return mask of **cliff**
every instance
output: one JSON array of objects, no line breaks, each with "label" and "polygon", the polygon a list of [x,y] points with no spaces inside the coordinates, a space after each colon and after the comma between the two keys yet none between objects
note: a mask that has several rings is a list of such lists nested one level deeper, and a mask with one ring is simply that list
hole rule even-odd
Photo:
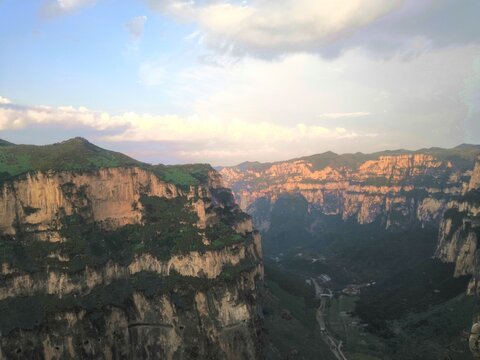
[{"label": "cliff", "polygon": [[[280,195],[296,193],[306,198],[312,207],[328,215],[341,215],[344,220],[354,219],[361,225],[379,220],[387,227],[402,224],[408,219],[438,226],[450,197],[462,194],[465,179],[473,166],[474,156],[480,152],[480,148],[474,147],[461,156],[458,149],[440,151],[436,149],[409,153],[404,152],[366,155],[351,154],[351,156],[330,154],[325,160],[325,154],[306,158],[270,164],[241,165],[234,167],[221,168],[220,172],[227,186],[232,188],[241,207],[251,213],[255,213],[258,200],[264,198],[273,204]],[[472,177],[472,182],[478,181]]]},{"label": "cliff", "polygon": [[[261,338],[258,296],[257,290],[263,278],[260,238],[253,228],[251,219],[238,208],[230,191],[224,187],[217,172],[203,164],[180,167],[150,166],[141,163],[93,167],[91,162],[80,169],[41,169],[31,161],[27,171],[19,173],[6,166],[0,190],[0,359],[76,359],[80,358],[109,359],[140,359],[157,358],[174,359],[207,358],[249,359],[261,357]],[[3,152],[3,158],[18,159],[18,154]],[[107,151],[95,149],[95,155],[111,156]]]},{"label": "cliff", "polygon": [[[480,158],[479,158],[467,183],[461,196],[449,202],[443,219],[440,225],[439,236],[439,241],[435,256],[446,262],[455,263],[455,276],[466,275],[472,275],[468,288],[468,293],[477,296],[480,294],[480,265],[478,261],[480,254],[479,242],[480,238]],[[476,313],[469,339],[469,346],[475,358],[480,358],[480,316]]]},{"label": "cliff", "polygon": [[480,267],[477,263],[478,253],[478,241],[480,234],[480,158],[476,164],[470,178],[465,187],[461,195],[451,200],[447,205],[447,209],[440,225],[439,236],[439,241],[435,256],[446,262],[450,262],[455,263],[455,276],[468,274],[473,275],[468,291],[475,293],[480,293],[479,281],[480,277]]},{"label": "cliff", "polygon": [[[398,151],[367,155],[361,154],[338,155],[329,153],[270,164],[248,163],[233,167],[219,169],[228,186],[232,188],[240,205],[253,216],[256,226],[264,232],[267,239],[273,236],[272,242],[286,241],[286,248],[301,244],[302,235],[306,245],[315,240],[315,226],[322,223],[325,215],[336,215],[345,221],[352,221],[359,224],[378,223],[379,231],[419,229],[418,225],[438,231],[438,238],[435,252],[430,255],[445,262],[454,264],[454,276],[471,276],[467,293],[480,295],[480,266],[477,260],[480,256],[478,242],[480,235],[480,146],[463,145],[453,149],[425,149],[414,152]],[[480,358],[480,317],[475,315],[470,340],[470,347],[476,358]],[[275,252],[286,251],[279,244],[270,245]],[[289,242],[290,237],[295,237],[295,241]]]}]

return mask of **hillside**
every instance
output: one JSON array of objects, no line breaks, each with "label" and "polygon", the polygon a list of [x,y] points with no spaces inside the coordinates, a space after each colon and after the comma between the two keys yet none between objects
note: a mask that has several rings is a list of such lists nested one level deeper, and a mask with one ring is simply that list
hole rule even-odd
[{"label": "hillside", "polygon": [[4,140],[0,139],[0,147],[3,146],[11,146],[16,145],[12,143]]},{"label": "hillside", "polygon": [[140,165],[143,164],[123,154],[111,151],[105,150],[92,144],[83,138],[74,138],[63,142],[44,146],[26,145],[2,146],[0,149],[0,172],[5,176],[14,176],[31,171],[64,170],[81,170],[104,167],[114,167],[125,166]]},{"label": "hillside", "polygon": [[207,181],[209,171],[214,170],[207,164],[177,165],[151,165],[138,161],[120,153],[101,148],[89,142],[85,139],[78,137],[55,144],[42,146],[28,145],[16,145],[0,140],[0,181],[10,179],[29,172],[42,171],[87,171],[102,168],[129,167],[135,166],[152,171],[163,180],[182,186],[198,185]]}]

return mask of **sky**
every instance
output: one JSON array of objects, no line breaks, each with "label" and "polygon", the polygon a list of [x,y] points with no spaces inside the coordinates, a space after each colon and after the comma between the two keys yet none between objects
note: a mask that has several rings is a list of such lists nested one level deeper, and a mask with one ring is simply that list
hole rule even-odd
[{"label": "sky", "polygon": [[206,162],[216,165],[231,165],[246,161],[274,161],[329,151],[340,153],[404,148],[413,149],[436,146],[451,147],[464,143],[480,143],[480,0],[470,0],[98,0],[0,0],[0,138],[16,143],[47,144],[81,136],[100,146],[125,153],[135,158],[152,163],[181,163]]}]

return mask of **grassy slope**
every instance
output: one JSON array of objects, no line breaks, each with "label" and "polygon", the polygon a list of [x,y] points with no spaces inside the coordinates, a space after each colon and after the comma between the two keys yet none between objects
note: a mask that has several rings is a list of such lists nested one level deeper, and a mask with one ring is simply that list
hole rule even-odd
[{"label": "grassy slope", "polygon": [[201,183],[205,183],[208,178],[208,173],[212,168],[207,164],[181,165],[151,165],[143,163],[120,153],[103,149],[82,138],[75,138],[63,142],[45,146],[25,145],[16,145],[0,140],[0,181],[8,179],[31,171],[64,170],[82,171],[99,168],[138,166],[151,170],[162,180],[182,186],[196,185]]},{"label": "grassy slope", "polygon": [[446,359],[463,360],[472,359],[468,346],[468,335],[470,331],[473,314],[478,312],[478,302],[474,297],[462,294],[444,303],[431,307],[425,311],[418,313],[413,313],[398,321],[392,322],[391,327],[396,331],[396,335],[387,341],[390,348],[391,358],[397,360],[427,360]]},{"label": "grassy slope", "polygon": [[316,309],[318,305],[314,298],[312,287],[305,284],[303,278],[290,274],[271,264],[265,268],[266,274],[266,291],[263,297],[264,315],[264,325],[270,342],[266,349],[266,359],[316,359],[331,360],[335,359],[326,344],[322,341],[315,317]]},{"label": "grassy slope", "polygon": [[96,146],[81,138],[75,138],[63,142],[45,146],[25,145],[4,146],[0,148],[0,172],[7,173],[11,176],[15,176],[29,171],[36,170],[44,171],[49,170],[81,170],[93,168],[140,165],[140,162],[120,153],[106,150]]}]

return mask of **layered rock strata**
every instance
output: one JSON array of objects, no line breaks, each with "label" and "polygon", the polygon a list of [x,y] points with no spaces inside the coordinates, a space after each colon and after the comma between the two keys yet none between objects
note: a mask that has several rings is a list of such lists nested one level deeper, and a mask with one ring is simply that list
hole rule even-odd
[{"label": "layered rock strata", "polygon": [[180,359],[201,358],[224,359],[252,359],[261,357],[261,335],[257,289],[263,278],[260,238],[253,228],[251,219],[238,208],[229,190],[224,188],[217,172],[211,170],[205,183],[194,186],[182,187],[160,180],[153,172],[137,167],[76,171],[32,172],[0,184],[0,359]]}]

